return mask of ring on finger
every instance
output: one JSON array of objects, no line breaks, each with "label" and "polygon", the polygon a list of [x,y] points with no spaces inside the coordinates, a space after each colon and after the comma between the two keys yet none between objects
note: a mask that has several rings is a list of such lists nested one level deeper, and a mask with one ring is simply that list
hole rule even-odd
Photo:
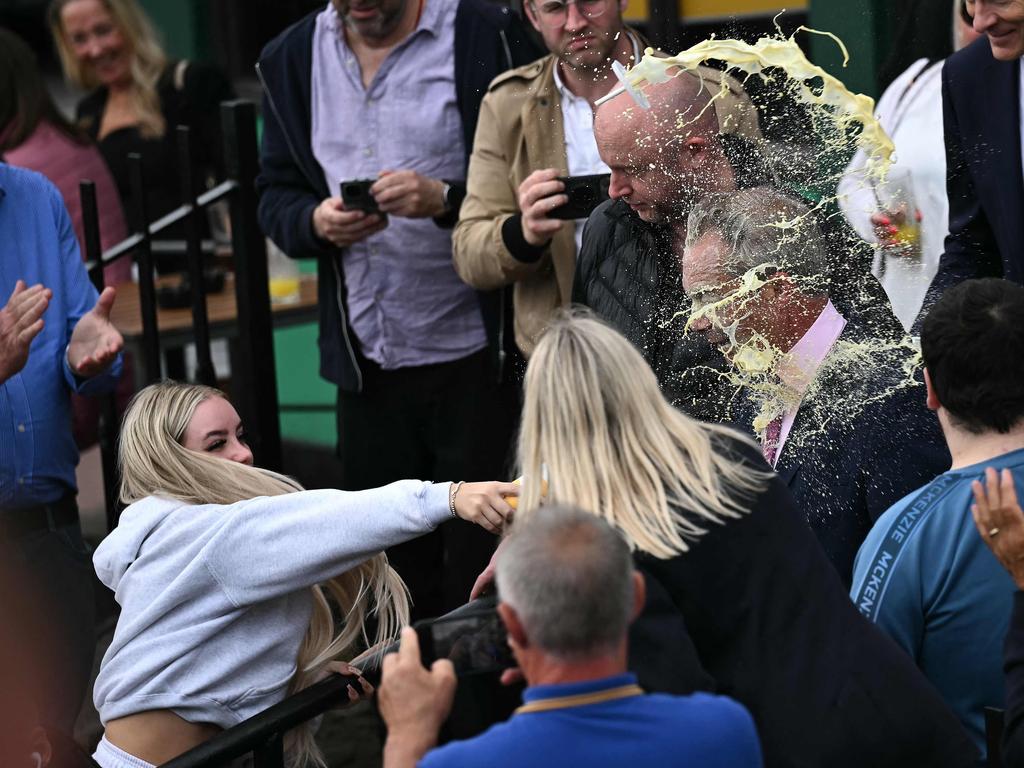
[{"label": "ring on finger", "polygon": [[995,537],[996,536],[1000,533],[1000,529],[997,527],[993,527],[988,531],[988,535],[991,537]]}]

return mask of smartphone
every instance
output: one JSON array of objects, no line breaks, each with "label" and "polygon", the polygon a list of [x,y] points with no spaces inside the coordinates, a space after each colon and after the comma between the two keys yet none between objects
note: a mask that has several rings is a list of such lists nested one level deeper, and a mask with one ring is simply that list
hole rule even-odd
[{"label": "smartphone", "polygon": [[559,177],[565,186],[564,192],[568,195],[568,202],[554,209],[548,213],[548,217],[556,219],[571,220],[587,218],[596,207],[609,198],[610,173],[580,176]]},{"label": "smartphone", "polygon": [[499,672],[518,665],[507,643],[507,633],[495,608],[496,599],[492,597],[479,599],[451,614],[434,619],[423,620],[414,624],[419,642],[422,662],[428,669],[436,659],[447,658],[453,663],[457,676],[463,676]]},{"label": "smartphone", "polygon": [[359,210],[368,213],[380,213],[377,203],[370,191],[370,187],[375,183],[375,179],[344,180],[340,184],[341,197],[346,210]]}]

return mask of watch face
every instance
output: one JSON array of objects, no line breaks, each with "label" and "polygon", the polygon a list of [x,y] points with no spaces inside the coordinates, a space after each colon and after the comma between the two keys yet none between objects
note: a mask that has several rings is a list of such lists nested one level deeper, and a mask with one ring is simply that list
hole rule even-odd
[{"label": "watch face", "polygon": [[443,205],[446,211],[451,209],[451,201],[450,199],[451,185],[445,182],[443,185],[442,197]]}]

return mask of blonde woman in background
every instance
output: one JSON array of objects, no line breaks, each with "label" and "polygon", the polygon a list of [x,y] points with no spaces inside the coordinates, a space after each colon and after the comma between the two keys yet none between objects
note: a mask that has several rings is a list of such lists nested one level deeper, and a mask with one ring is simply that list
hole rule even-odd
[{"label": "blonde woman in background", "polygon": [[[128,154],[134,152],[141,154],[147,189],[148,216],[152,222],[181,204],[176,129],[179,124],[192,128],[194,172],[199,179],[217,176],[217,162],[221,154],[219,103],[234,97],[231,85],[216,68],[195,62],[170,59],[163,50],[153,26],[135,0],[52,0],[49,10],[49,23],[67,79],[74,85],[89,92],[77,106],[77,122],[98,145],[110,169],[129,218],[137,210],[131,196]],[[164,269],[176,266],[175,259],[164,259],[161,265]]]},{"label": "blonde woman in background", "polygon": [[669,405],[641,354],[620,334],[590,316],[567,316],[552,323],[530,359],[525,379],[519,458],[523,479],[516,520],[526,519],[542,503],[574,505],[591,511],[618,528],[631,547],[648,586],[648,603],[631,636],[630,666],[646,689],[685,694],[700,685],[735,698],[749,709],[758,726],[766,766],[965,766],[972,763],[974,747],[956,720],[906,656],[858,613],[783,481],[769,470],[754,442],[722,426],[697,422]]},{"label": "blonde woman in background", "polygon": [[[332,671],[351,671],[332,660],[349,657],[362,646],[393,639],[408,620],[409,602],[404,584],[388,564],[382,549],[426,533],[455,515],[497,533],[511,510],[502,494],[515,494],[518,486],[508,483],[434,484],[408,480],[368,491],[304,490],[290,478],[254,467],[238,415],[220,391],[202,386],[165,382],[147,387],[135,397],[124,420],[120,449],[121,499],[127,505],[116,528],[95,551],[94,564],[101,581],[113,590],[122,609],[111,646],[103,658],[93,697],[106,731],[94,757],[103,768],[160,764],[274,704]],[[290,732],[286,746],[295,765],[322,763],[309,725]],[[377,636],[365,637],[365,621],[373,615]],[[343,620],[337,633],[331,603]]]}]

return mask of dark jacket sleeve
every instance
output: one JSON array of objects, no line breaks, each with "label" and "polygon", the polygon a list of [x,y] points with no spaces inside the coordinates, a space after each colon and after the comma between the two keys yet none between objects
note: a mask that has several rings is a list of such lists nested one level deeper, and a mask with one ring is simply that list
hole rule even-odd
[{"label": "dark jacket sleeve", "polygon": [[[943,67],[942,81],[943,115],[947,170],[946,175],[949,206],[949,230],[936,276],[929,292],[929,299],[936,300],[944,290],[964,280],[981,276],[1001,274],[1001,260],[989,222],[976,195],[968,164],[966,137],[962,135],[957,114],[957,99],[951,84],[949,63]],[[931,302],[926,300],[925,307],[929,307]]]},{"label": "dark jacket sleeve", "polygon": [[320,199],[296,163],[288,144],[288,140],[265,93],[262,104],[264,123],[261,151],[261,170],[256,182],[259,196],[258,217],[261,228],[285,253],[294,258],[312,258],[329,255],[335,248],[322,240],[314,233],[312,218]]},{"label": "dark jacket sleeve", "polygon": [[1014,594],[1013,610],[1004,646],[1004,668],[1006,687],[1005,729],[1003,739],[1003,764],[1009,768],[1024,766],[1024,592],[1019,591]]}]

